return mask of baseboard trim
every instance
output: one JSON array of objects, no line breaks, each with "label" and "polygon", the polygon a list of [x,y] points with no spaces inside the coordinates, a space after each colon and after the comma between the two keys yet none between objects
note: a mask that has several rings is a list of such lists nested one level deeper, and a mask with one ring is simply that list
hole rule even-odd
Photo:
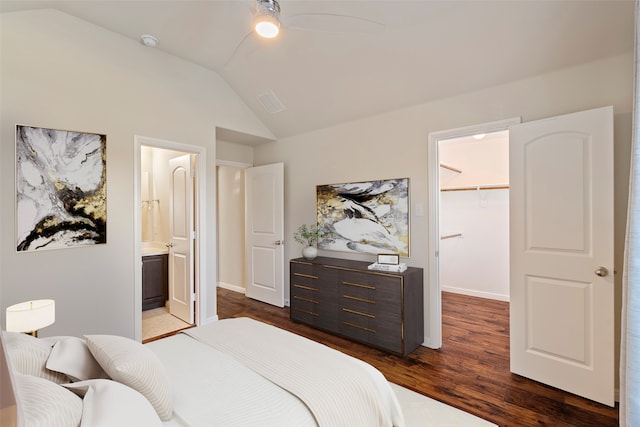
[{"label": "baseboard trim", "polygon": [[234,285],[219,281],[218,283],[218,287],[232,291],[244,294],[246,294],[246,291],[244,287],[236,285]]},{"label": "baseboard trim", "polygon": [[487,292],[477,291],[468,289],[451,287],[442,286],[441,289],[442,291],[454,293],[471,296],[484,298],[503,301],[507,302],[511,301],[509,295],[505,295]]}]

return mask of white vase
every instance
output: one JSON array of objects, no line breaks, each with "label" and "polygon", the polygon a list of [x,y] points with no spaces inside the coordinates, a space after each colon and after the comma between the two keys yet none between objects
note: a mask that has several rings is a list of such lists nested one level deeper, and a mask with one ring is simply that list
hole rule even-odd
[{"label": "white vase", "polygon": [[302,249],[302,254],[305,259],[312,260],[316,258],[317,256],[317,248],[313,246],[307,246]]}]

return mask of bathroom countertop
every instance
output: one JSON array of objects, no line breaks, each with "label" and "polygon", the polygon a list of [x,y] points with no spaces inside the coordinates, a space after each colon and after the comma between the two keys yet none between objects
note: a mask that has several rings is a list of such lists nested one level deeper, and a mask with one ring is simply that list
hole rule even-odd
[{"label": "bathroom countertop", "polygon": [[142,256],[150,256],[157,255],[168,254],[168,248],[164,242],[142,242],[141,251]]}]

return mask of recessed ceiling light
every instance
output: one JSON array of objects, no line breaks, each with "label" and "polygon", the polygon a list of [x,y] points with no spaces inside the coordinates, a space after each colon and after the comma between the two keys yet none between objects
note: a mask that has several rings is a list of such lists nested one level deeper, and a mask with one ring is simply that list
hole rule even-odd
[{"label": "recessed ceiling light", "polygon": [[158,43],[158,39],[155,37],[151,35],[142,35],[141,37],[141,41],[145,46],[150,47],[156,47]]}]

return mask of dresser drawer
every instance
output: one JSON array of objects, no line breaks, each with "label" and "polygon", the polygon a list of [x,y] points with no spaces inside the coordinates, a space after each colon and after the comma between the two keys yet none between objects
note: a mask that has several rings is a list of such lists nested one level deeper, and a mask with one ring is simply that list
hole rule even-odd
[{"label": "dresser drawer", "polygon": [[320,270],[321,272],[321,267],[317,265],[311,263],[301,262],[290,262],[290,271],[293,275],[293,273],[298,273],[304,275],[308,275],[317,277]]},{"label": "dresser drawer", "polygon": [[341,298],[340,303],[344,306],[350,307],[361,310],[374,310],[377,312],[388,312],[398,315],[402,315],[402,279],[393,277],[392,280],[383,277],[364,274],[350,274],[339,283],[340,296]]},{"label": "dresser drawer", "polygon": [[340,314],[340,333],[353,339],[396,352],[402,352],[403,332],[402,318],[391,315],[373,315],[361,312],[357,312],[343,308]]},{"label": "dresser drawer", "polygon": [[305,311],[320,314],[320,303],[318,299],[313,296],[309,297],[301,295],[292,295],[291,300],[291,308],[301,309]]},{"label": "dresser drawer", "polygon": [[294,320],[308,324],[313,326],[320,327],[321,323],[320,314],[309,310],[299,305],[291,304],[290,313],[290,319]]},{"label": "dresser drawer", "polygon": [[290,288],[291,297],[298,296],[314,299],[318,300],[320,293],[319,283],[307,283],[303,281],[296,280],[292,276],[292,282]]}]

